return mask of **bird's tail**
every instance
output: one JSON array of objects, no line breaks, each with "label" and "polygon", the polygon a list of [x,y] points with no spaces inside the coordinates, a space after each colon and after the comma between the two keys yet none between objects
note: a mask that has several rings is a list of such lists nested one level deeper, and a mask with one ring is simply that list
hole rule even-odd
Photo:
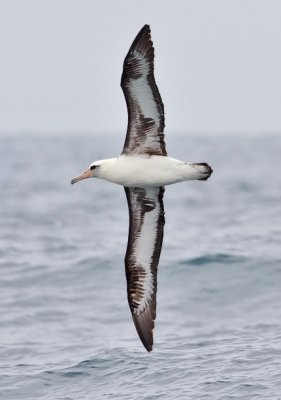
[{"label": "bird's tail", "polygon": [[192,166],[192,167],[196,168],[197,172],[198,172],[198,176],[196,179],[204,181],[208,179],[211,175],[213,173],[213,169],[206,163],[205,162],[203,163],[195,163],[191,164]]}]

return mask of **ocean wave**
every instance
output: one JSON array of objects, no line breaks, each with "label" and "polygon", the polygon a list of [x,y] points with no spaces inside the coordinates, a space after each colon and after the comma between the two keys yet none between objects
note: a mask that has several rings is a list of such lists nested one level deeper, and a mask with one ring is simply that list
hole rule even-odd
[{"label": "ocean wave", "polygon": [[218,253],[214,254],[209,254],[189,259],[180,260],[177,262],[181,265],[191,265],[202,266],[208,264],[231,264],[244,262],[248,260],[248,259],[249,258],[238,255],[223,253]]}]

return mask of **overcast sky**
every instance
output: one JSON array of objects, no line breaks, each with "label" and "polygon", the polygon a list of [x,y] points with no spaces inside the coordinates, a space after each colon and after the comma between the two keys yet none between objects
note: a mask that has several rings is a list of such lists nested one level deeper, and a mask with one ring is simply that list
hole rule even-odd
[{"label": "overcast sky", "polygon": [[0,132],[64,132],[75,131],[112,132],[126,129],[127,117],[125,103],[120,86],[120,81],[123,59],[134,37],[146,22],[151,26],[156,56],[155,65],[156,79],[165,105],[166,115],[166,131],[211,132],[281,132],[281,0],[110,0],[0,0]]}]

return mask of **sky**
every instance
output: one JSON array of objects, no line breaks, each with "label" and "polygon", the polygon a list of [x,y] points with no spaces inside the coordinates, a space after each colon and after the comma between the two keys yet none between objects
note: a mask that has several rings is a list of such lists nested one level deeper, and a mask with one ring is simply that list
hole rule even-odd
[{"label": "sky", "polygon": [[17,132],[60,133],[74,132],[113,133],[127,130],[127,115],[125,103],[120,86],[123,60],[135,36],[144,24],[150,24],[155,50],[155,76],[165,106],[166,118],[166,131],[184,132],[251,133],[281,132],[281,0],[273,0],[93,0],[0,0],[0,134]]}]

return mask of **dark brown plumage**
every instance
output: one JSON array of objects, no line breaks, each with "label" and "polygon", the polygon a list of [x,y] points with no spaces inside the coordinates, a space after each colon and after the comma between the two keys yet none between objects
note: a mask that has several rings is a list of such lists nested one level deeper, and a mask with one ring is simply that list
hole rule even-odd
[{"label": "dark brown plumage", "polygon": [[[127,133],[122,154],[137,154],[160,155],[167,156],[163,133],[165,124],[164,121],[164,106],[154,78],[154,50],[149,26],[145,25],[137,35],[130,48],[124,61],[123,72],[121,82],[121,86],[125,95],[128,111],[128,124]],[[147,104],[151,101],[149,113],[146,113],[147,109]]]},{"label": "dark brown plumage", "polygon": [[[148,351],[152,351],[154,322],[156,315],[157,270],[162,246],[164,226],[165,222],[163,200],[164,188],[125,188],[129,210],[129,229],[127,250],[125,258],[128,300],[134,322],[140,338],[143,344]],[[141,237],[144,252],[152,245],[153,251],[147,265],[143,265],[143,256],[138,253],[138,245]],[[156,231],[154,236],[147,235],[145,231],[147,225]],[[149,289],[146,278],[151,279],[151,291]],[[147,276],[151,274],[150,278]]]}]

